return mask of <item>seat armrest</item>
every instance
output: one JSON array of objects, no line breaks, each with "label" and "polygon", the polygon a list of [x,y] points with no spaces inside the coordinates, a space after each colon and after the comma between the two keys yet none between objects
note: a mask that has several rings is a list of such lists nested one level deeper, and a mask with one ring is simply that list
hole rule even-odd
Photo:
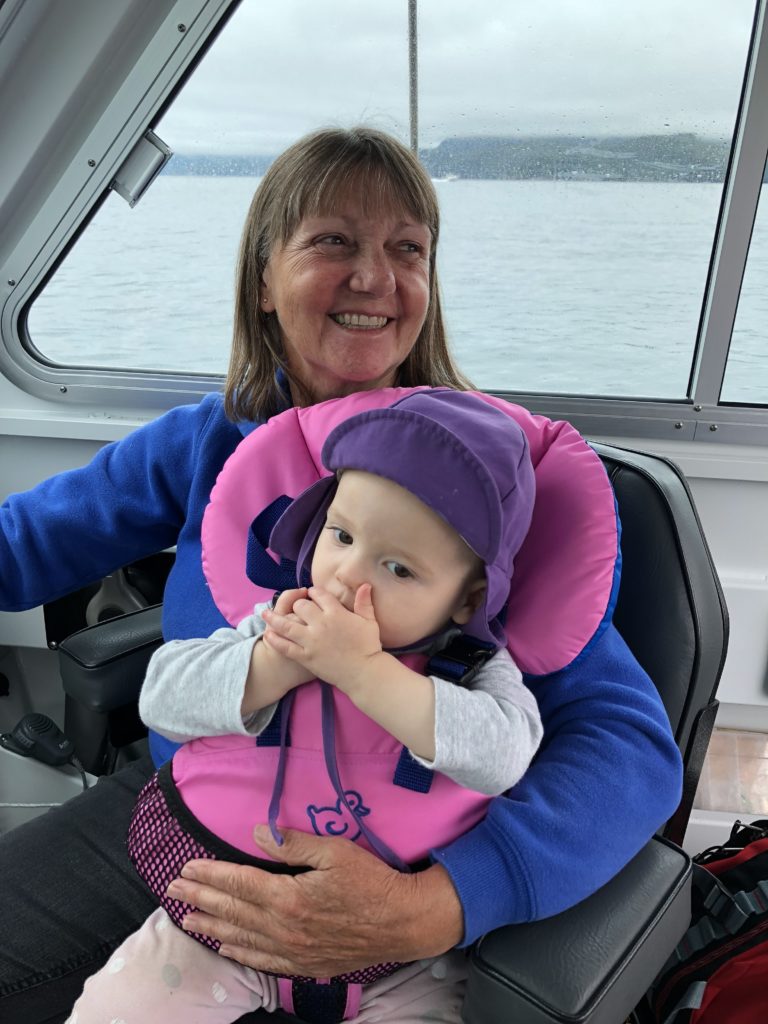
[{"label": "seat armrest", "polygon": [[61,678],[67,695],[90,710],[98,712],[108,712],[137,701],[148,663],[153,653],[163,642],[161,622],[163,605],[158,604],[87,627],[67,637],[59,646]]},{"label": "seat armrest", "polygon": [[567,911],[546,920],[501,928],[483,937],[472,950],[464,1015],[465,1024],[597,1024],[615,1024],[626,1019],[641,999],[690,924],[691,859],[682,850],[662,838],[654,837],[618,875],[593,895]]}]

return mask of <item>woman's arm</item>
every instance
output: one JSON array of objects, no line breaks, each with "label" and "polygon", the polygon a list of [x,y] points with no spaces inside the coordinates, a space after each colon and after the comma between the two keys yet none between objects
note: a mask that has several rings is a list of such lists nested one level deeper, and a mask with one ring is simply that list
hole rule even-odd
[{"label": "woman's arm", "polygon": [[526,680],[539,704],[545,729],[543,743],[530,770],[509,794],[491,802],[486,818],[468,833],[432,854],[450,875],[463,905],[466,944],[499,925],[539,919],[561,912],[592,893],[612,878],[674,813],[681,797],[682,763],[659,693],[612,625],[575,664],[555,674]]},{"label": "woman's arm", "polygon": [[[174,545],[187,516],[191,484],[197,470],[198,448],[212,418],[221,418],[219,396],[210,396],[198,405],[179,407],[100,450],[87,466],[58,474],[28,491],[10,496],[0,505],[0,609],[11,612],[35,607],[100,579],[120,566]],[[223,454],[234,448],[240,436],[233,424],[219,429],[218,441]]]}]

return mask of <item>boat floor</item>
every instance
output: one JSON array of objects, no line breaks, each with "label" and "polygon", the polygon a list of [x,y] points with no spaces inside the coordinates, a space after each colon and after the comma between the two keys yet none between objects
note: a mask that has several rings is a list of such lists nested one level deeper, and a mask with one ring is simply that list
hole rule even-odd
[{"label": "boat floor", "polygon": [[694,806],[703,811],[721,811],[768,816],[768,734],[719,728],[714,730],[700,780]]}]

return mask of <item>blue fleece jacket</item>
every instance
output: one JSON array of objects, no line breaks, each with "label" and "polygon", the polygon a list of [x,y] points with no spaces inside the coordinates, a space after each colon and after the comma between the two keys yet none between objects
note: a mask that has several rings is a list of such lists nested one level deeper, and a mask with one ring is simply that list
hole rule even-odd
[{"label": "blue fleece jacket", "polygon": [[[432,854],[449,872],[463,905],[466,944],[499,925],[547,917],[573,905],[610,879],[673,813],[680,798],[681,760],[656,690],[611,625],[572,666],[548,676],[525,679],[538,699],[545,729],[544,743],[532,767],[514,790],[492,802],[487,817],[466,835]],[[209,395],[197,405],[177,408],[100,451],[88,466],[61,474],[22,494],[12,495],[0,507],[0,610],[26,610],[98,580],[120,566],[175,544],[178,553],[165,590],[163,628],[166,639],[206,636],[226,623],[214,604],[202,572],[200,533],[202,517],[214,482],[227,457],[255,424],[234,425],[225,418],[221,396]],[[150,745],[157,765],[169,758],[176,746],[153,734]]]}]

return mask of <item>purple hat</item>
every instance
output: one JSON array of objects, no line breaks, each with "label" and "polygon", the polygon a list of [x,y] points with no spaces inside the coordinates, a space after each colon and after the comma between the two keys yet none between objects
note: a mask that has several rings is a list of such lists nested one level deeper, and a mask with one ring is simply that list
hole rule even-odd
[{"label": "purple hat", "polygon": [[[362,470],[387,478],[407,489],[450,524],[485,564],[487,588],[484,600],[463,629],[468,635],[497,644],[506,644],[502,621],[498,618],[505,608],[510,588],[514,558],[528,530],[532,515],[535,493],[535,481],[526,434],[513,418],[471,393],[440,389],[413,392],[386,408],[372,409],[348,418],[331,431],[321,450],[322,465],[333,472],[344,469]],[[272,550],[297,562],[297,579],[308,566],[337,485],[336,475],[318,480],[295,499],[275,525],[269,541]]]}]

